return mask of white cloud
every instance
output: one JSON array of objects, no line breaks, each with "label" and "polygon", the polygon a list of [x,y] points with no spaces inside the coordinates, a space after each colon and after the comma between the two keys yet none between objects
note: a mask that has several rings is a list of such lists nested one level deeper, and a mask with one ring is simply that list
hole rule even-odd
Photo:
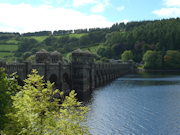
[{"label": "white cloud", "polygon": [[126,19],[121,22],[124,22],[126,24],[130,21]]},{"label": "white cloud", "polygon": [[167,7],[163,8],[156,10],[155,10],[151,12],[159,16],[164,17],[168,17],[166,18],[173,17],[175,18],[180,16],[180,1],[178,0],[163,0],[164,4],[164,5]]},{"label": "white cloud", "polygon": [[0,31],[7,31],[30,32],[46,30],[51,30],[51,31],[63,29],[63,30],[74,29],[88,28],[101,27],[109,27],[114,23],[106,21],[106,18],[100,15],[86,15],[79,12],[71,9],[57,8],[52,8],[51,6],[43,5],[42,5],[38,7],[34,7],[28,4],[23,4],[13,5],[0,3],[0,13],[1,11],[0,18]]},{"label": "white cloud", "polygon": [[123,6],[119,7],[118,6],[117,10],[120,11],[124,10],[125,7]]},{"label": "white cloud", "polygon": [[104,11],[105,7],[106,6],[101,3],[100,3],[91,8],[91,12],[94,13],[100,13]]},{"label": "white cloud", "polygon": [[180,7],[180,0],[164,0],[164,4],[169,7],[172,6],[176,6]]},{"label": "white cloud", "polygon": [[153,13],[159,16],[166,17],[172,17],[176,18],[176,17],[180,16],[180,8],[161,8],[163,9],[153,11]]}]

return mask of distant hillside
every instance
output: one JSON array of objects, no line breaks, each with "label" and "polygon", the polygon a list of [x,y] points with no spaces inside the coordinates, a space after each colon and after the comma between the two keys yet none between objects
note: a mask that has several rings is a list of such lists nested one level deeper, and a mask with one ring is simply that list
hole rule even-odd
[{"label": "distant hillside", "polygon": [[[105,58],[111,59],[110,58],[120,59],[125,50],[130,50],[132,53],[134,62],[139,62],[143,61],[143,57],[145,53],[149,50],[154,51],[165,52],[168,50],[173,50],[180,51],[180,18],[174,18],[170,19],[167,19],[150,21],[130,22],[126,24],[122,23],[117,23],[112,26],[113,27],[100,29],[100,28],[89,29],[71,30],[67,31],[63,30],[53,31],[55,32],[45,31],[38,32],[21,34],[15,33],[0,33],[0,50],[1,54],[0,57],[7,56],[2,53],[7,53],[7,55],[13,55],[14,52],[14,57],[21,61],[23,61],[30,56],[35,54],[35,52],[43,48],[49,51],[57,50],[66,56],[70,52],[78,48],[91,50],[95,55],[97,61]],[[7,47],[11,49],[2,49]],[[14,45],[14,47],[10,47],[10,45]],[[11,59],[7,57],[6,59]]]}]

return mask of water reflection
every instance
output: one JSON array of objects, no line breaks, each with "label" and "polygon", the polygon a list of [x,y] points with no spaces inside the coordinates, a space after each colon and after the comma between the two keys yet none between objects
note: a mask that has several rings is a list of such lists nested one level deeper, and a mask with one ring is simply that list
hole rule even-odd
[{"label": "water reflection", "polygon": [[91,129],[91,133],[95,135],[98,134],[102,135],[107,134],[153,134],[180,134],[180,75],[164,74],[166,73],[157,74],[153,74],[145,73],[147,74],[137,73],[139,74],[129,75],[118,79],[106,86],[94,91],[92,95],[92,98],[88,104],[90,111],[88,114],[88,120],[87,124]]}]

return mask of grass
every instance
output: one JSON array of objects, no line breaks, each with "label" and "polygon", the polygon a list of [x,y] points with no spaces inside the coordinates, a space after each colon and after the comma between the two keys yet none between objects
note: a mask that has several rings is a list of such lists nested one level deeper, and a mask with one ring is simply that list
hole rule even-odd
[{"label": "grass", "polygon": [[63,36],[69,36],[70,38],[73,37],[79,38],[83,36],[83,35],[87,35],[87,33],[81,33],[79,34],[73,33],[71,34],[66,34],[68,35],[64,34],[66,35],[55,36],[55,37],[60,38]]},{"label": "grass", "polygon": [[18,47],[18,45],[0,45],[0,51],[9,51],[10,52],[17,51]]},{"label": "grass", "polygon": [[[79,38],[82,37],[82,36],[87,34],[88,33],[84,33],[76,34],[75,33],[66,35],[55,36],[56,38],[60,38],[64,36],[69,36],[70,38],[73,37]],[[24,37],[24,38],[31,39],[32,38],[38,41],[38,42],[42,42],[43,41],[47,38],[49,37],[47,36],[32,36],[28,37]]]},{"label": "grass", "polygon": [[[94,54],[96,54],[99,47],[100,46],[89,46],[91,47],[79,48],[83,51],[87,51],[86,50],[90,49],[90,52]],[[66,57],[68,53],[71,53],[69,52],[61,54],[64,56],[62,57]]]},{"label": "grass", "polygon": [[93,46],[85,48],[82,48],[83,51],[85,51],[89,49],[91,50],[89,51],[93,53],[93,54],[97,53],[97,51],[99,47],[99,45],[97,46]]},{"label": "grass", "polygon": [[15,54],[11,52],[0,52],[0,58],[2,58],[6,56],[13,56]]},{"label": "grass", "polygon": [[3,43],[10,44],[16,44],[16,45],[22,42],[23,41],[19,41],[14,38],[11,38],[7,40],[3,39],[0,40],[0,44],[5,44]]},{"label": "grass", "polygon": [[19,41],[14,38],[12,38],[6,41],[7,44],[18,44],[22,42],[23,41]]},{"label": "grass", "polygon": [[69,34],[70,39],[72,37],[74,37],[79,38],[83,36],[83,35],[87,35],[87,33],[82,33],[78,34],[74,33],[75,34]]},{"label": "grass", "polygon": [[25,37],[23,38],[32,39],[32,38],[38,41],[39,42],[41,42],[45,40],[48,36],[31,36],[29,37]]}]

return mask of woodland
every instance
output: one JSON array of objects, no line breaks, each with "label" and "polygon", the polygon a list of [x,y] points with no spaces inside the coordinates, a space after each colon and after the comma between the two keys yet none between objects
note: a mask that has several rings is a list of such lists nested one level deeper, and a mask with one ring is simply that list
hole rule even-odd
[{"label": "woodland", "polygon": [[[113,24],[110,28],[93,28],[89,29],[69,30],[60,30],[52,32],[50,31],[43,31],[31,33],[6,33],[0,32],[0,53],[9,51],[9,56],[2,56],[6,61],[10,63],[15,60],[21,62],[25,61],[27,59],[33,61],[35,60],[34,56],[37,51],[43,48],[51,52],[55,50],[59,51],[63,55],[66,62],[70,61],[70,56],[72,51],[78,48],[91,51],[95,57],[95,61],[100,62],[109,62],[109,59],[121,59],[125,62],[131,59],[135,62],[137,66],[142,65],[142,68],[149,69],[180,69],[180,18],[171,18],[167,19],[148,21],[140,21],[128,22],[127,24],[121,23],[117,23]],[[12,51],[6,50],[1,49],[2,44],[5,48],[10,45],[14,45],[18,48]]]}]

